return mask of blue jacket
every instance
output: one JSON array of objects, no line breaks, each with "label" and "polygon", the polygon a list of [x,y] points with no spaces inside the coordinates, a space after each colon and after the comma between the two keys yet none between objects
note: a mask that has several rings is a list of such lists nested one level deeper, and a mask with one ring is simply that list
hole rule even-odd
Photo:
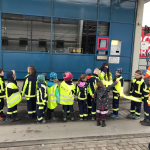
[{"label": "blue jacket", "polygon": [[89,86],[86,82],[82,81],[79,82],[82,84],[77,84],[76,87],[76,95],[77,95],[79,100],[86,100],[87,98],[88,90],[88,86]]},{"label": "blue jacket", "polygon": [[93,96],[95,92],[94,84],[97,84],[97,81],[99,81],[98,76],[97,74],[93,74],[89,80],[88,79],[90,86],[90,88],[91,90]]},{"label": "blue jacket", "polygon": [[37,103],[38,105],[42,105],[43,104],[44,105],[48,99],[47,94],[46,86],[45,83],[38,83],[37,92]]},{"label": "blue jacket", "polygon": [[36,97],[37,83],[37,76],[35,75],[33,76],[29,75],[25,77],[22,89],[22,97],[25,93],[25,97],[29,98],[32,97]]},{"label": "blue jacket", "polygon": [[150,93],[149,92],[147,89],[147,87],[143,79],[142,78],[142,77],[138,79],[134,78],[132,81],[130,91],[130,95],[135,96],[133,97],[143,98]]}]

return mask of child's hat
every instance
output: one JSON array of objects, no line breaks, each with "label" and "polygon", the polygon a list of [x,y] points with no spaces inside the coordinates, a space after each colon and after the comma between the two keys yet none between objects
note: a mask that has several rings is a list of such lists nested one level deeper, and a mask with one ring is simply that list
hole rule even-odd
[{"label": "child's hat", "polygon": [[85,74],[87,75],[91,75],[92,73],[92,71],[89,67],[87,70],[86,68]]},{"label": "child's hat", "polygon": [[73,77],[74,76],[70,73],[69,72],[65,73],[65,75],[63,77],[64,80],[66,81],[70,81]]},{"label": "child's hat", "polygon": [[145,69],[143,72],[142,70],[142,74],[144,77],[147,71]]},{"label": "child's hat", "polygon": [[38,83],[44,83],[45,81],[45,76],[43,75],[38,75],[37,79]]},{"label": "child's hat", "polygon": [[120,74],[122,74],[123,70],[122,68],[117,68],[116,71]]},{"label": "child's hat", "polygon": [[57,79],[57,73],[53,72],[52,71],[49,75],[50,77],[50,81],[54,81],[53,80]]}]

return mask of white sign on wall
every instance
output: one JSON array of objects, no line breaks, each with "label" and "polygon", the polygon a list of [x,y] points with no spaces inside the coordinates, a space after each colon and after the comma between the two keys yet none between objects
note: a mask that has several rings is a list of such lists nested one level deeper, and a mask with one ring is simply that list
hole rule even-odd
[{"label": "white sign on wall", "polygon": [[147,50],[149,47],[149,42],[147,41],[141,41],[141,50]]},{"label": "white sign on wall", "polygon": [[109,57],[109,63],[114,64],[119,64],[120,62],[120,57]]}]

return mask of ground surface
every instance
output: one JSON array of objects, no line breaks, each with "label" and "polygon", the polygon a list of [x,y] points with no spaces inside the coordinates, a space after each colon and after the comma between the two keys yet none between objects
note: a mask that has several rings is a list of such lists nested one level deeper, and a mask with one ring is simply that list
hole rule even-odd
[{"label": "ground surface", "polygon": [[[96,126],[96,121],[91,121],[90,117],[88,121],[80,121],[78,115],[78,109],[76,101],[74,105],[75,111],[75,118],[76,120],[72,123],[69,118],[67,123],[63,123],[62,118],[62,107],[59,105],[56,110],[56,116],[59,119],[55,122],[47,121],[47,124],[37,124],[35,119],[31,119],[25,118],[26,113],[26,101],[22,101],[18,106],[18,116],[22,120],[11,123],[7,123],[4,121],[0,121],[0,150],[5,149],[3,150],[10,149],[8,150],[41,149],[59,150],[66,149],[72,149],[101,150],[129,150],[127,149],[136,150],[146,150],[149,142],[150,142],[150,127],[146,126],[142,126],[139,122],[140,120],[127,119],[126,116],[129,111],[130,105],[129,101],[120,101],[120,109],[119,113],[120,115],[119,119],[113,119],[108,116],[106,122],[107,126],[103,128]],[[143,110],[142,115],[141,121],[143,118]]]}]

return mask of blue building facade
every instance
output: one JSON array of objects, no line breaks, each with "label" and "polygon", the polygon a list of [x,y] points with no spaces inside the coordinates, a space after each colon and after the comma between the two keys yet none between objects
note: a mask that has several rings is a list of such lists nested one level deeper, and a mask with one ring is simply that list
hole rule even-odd
[{"label": "blue building facade", "polygon": [[[62,75],[65,71],[69,71],[73,73],[75,79],[79,78],[80,74],[84,73],[87,68],[95,69],[93,68],[100,68],[104,62],[108,62],[112,73],[114,76],[116,67],[123,67],[123,76],[125,80],[131,80],[132,63],[134,40],[135,24],[136,20],[137,2],[136,0],[0,0],[0,14],[1,18],[0,25],[0,41],[2,41],[0,44],[0,67],[6,72],[12,70],[16,70],[18,80],[19,79],[23,79],[27,72],[27,67],[31,65],[35,66],[38,74],[43,72],[47,73],[54,72],[58,72],[58,78],[62,80]],[[113,51],[118,42],[120,42],[120,48],[118,45],[118,51]],[[119,58],[119,61],[114,60]]]}]

